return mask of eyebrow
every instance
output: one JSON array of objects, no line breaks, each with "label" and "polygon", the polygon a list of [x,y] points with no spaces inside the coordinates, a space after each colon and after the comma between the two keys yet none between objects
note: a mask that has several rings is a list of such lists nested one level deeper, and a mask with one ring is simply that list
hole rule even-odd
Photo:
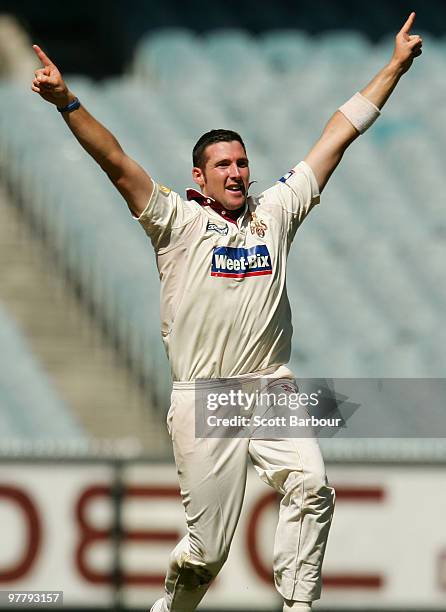
[{"label": "eyebrow", "polygon": [[[231,160],[227,158],[225,158],[223,159],[218,160],[213,164],[216,165],[223,163],[231,163]],[[240,162],[241,161],[250,163],[247,157],[241,157],[236,160],[238,162]]]}]

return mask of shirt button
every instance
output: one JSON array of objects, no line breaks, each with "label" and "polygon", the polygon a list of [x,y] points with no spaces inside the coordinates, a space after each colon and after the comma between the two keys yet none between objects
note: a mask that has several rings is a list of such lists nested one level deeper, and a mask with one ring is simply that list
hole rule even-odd
[{"label": "shirt button", "polygon": [[208,199],[206,200],[207,204],[210,204],[211,203],[210,199]]}]

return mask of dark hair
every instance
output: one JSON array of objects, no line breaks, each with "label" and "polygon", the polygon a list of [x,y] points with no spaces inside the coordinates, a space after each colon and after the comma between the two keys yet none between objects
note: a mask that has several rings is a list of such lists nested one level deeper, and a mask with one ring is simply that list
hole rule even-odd
[{"label": "dark hair", "polygon": [[238,141],[243,147],[246,154],[246,147],[240,135],[234,131],[222,129],[216,129],[205,133],[198,140],[193,149],[193,166],[203,169],[206,163],[205,149],[210,145],[219,142],[227,142]]}]

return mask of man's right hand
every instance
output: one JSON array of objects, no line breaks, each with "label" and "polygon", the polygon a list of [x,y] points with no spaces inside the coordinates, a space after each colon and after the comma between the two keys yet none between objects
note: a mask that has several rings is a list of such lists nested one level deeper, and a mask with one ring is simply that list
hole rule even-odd
[{"label": "man's right hand", "polygon": [[[153,183],[148,173],[132,159],[125,154],[116,138],[81,105],[73,112],[63,112],[63,119],[86,152],[98,163],[124,198],[134,216],[139,217],[146,207],[153,191]],[[62,109],[75,99],[74,94],[67,87],[57,67],[42,50],[39,46],[33,45],[34,50],[42,65],[35,73],[35,77],[32,83],[31,89],[45,100]]]},{"label": "man's right hand", "polygon": [[33,44],[33,48],[43,67],[35,71],[35,77],[32,83],[31,89],[47,101],[59,107],[64,107],[76,98],[68,89],[59,70],[39,46]]}]

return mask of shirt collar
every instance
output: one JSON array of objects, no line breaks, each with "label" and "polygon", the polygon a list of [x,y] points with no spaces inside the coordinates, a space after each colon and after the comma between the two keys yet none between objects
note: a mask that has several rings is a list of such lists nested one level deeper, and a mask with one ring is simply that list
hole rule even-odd
[{"label": "shirt collar", "polygon": [[245,210],[246,204],[242,205],[239,209],[233,210],[227,210],[218,202],[212,198],[206,196],[193,188],[188,188],[186,191],[187,200],[194,200],[201,206],[208,206],[217,213],[224,219],[237,225],[237,220]]}]

